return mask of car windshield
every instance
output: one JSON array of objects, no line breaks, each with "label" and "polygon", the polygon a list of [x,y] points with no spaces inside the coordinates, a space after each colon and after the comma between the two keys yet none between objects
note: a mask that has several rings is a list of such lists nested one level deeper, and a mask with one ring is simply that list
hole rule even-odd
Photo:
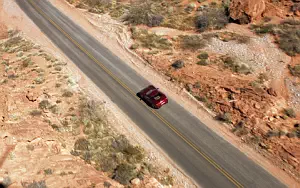
[{"label": "car windshield", "polygon": [[150,95],[152,92],[156,90],[157,89],[153,89],[149,90],[146,94],[146,95]]},{"label": "car windshield", "polygon": [[155,100],[158,100],[162,97],[159,95],[157,95],[153,97]]}]

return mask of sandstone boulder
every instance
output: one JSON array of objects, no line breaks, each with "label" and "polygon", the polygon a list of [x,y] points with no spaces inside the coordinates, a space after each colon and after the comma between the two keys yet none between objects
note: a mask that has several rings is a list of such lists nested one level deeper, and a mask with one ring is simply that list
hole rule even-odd
[{"label": "sandstone boulder", "polygon": [[265,0],[232,0],[229,8],[230,17],[238,23],[243,24],[247,24],[260,17],[265,10],[266,7]]}]

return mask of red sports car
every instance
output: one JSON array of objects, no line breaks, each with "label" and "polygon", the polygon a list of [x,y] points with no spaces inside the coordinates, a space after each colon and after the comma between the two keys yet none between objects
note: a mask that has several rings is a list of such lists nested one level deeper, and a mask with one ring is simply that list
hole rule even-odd
[{"label": "red sports car", "polygon": [[149,86],[142,90],[138,93],[137,92],[137,96],[147,103],[147,104],[153,108],[157,109],[164,105],[168,103],[168,99],[165,94],[164,94],[158,90],[159,89],[153,86],[154,85],[149,85]]}]

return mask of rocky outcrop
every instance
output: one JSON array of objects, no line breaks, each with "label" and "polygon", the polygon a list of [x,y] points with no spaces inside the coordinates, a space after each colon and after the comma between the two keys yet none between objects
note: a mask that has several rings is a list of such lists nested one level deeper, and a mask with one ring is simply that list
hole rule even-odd
[{"label": "rocky outcrop", "polygon": [[264,0],[232,0],[230,4],[229,10],[231,18],[238,23],[242,24],[246,24],[249,23],[258,18],[261,17],[262,13],[265,11],[266,5]]}]

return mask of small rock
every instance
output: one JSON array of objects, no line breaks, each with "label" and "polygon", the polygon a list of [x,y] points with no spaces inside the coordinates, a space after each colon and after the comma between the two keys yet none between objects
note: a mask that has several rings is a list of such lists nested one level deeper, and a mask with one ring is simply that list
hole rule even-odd
[{"label": "small rock", "polygon": [[32,92],[28,91],[26,95],[26,97],[29,101],[33,102],[37,100],[38,96],[39,95],[35,92]]},{"label": "small rock", "polygon": [[262,149],[269,149],[269,146],[262,142],[260,142],[259,145]]},{"label": "small rock", "polygon": [[159,188],[163,188],[163,187],[158,181],[158,180],[152,177],[153,178],[151,178],[147,180],[146,180],[145,184],[145,188],[150,188],[154,187]]},{"label": "small rock", "polygon": [[268,94],[276,97],[277,95],[276,91],[272,88],[268,88],[270,89],[267,89]]},{"label": "small rock", "polygon": [[272,122],[274,119],[274,117],[269,117],[268,120]]},{"label": "small rock", "polygon": [[191,92],[193,88],[193,85],[191,84],[186,84],[186,88],[188,92]]},{"label": "small rock", "polygon": [[262,107],[257,103],[256,102],[254,106],[256,109],[260,109]]},{"label": "small rock", "polygon": [[139,185],[140,183],[140,179],[138,178],[134,178],[136,179],[131,180],[131,184],[134,185]]},{"label": "small rock", "polygon": [[277,120],[278,119],[282,118],[278,115],[274,116]]},{"label": "small rock", "polygon": [[172,68],[173,67],[177,69],[185,67],[184,66],[184,61],[182,60],[177,60],[172,64]]}]

